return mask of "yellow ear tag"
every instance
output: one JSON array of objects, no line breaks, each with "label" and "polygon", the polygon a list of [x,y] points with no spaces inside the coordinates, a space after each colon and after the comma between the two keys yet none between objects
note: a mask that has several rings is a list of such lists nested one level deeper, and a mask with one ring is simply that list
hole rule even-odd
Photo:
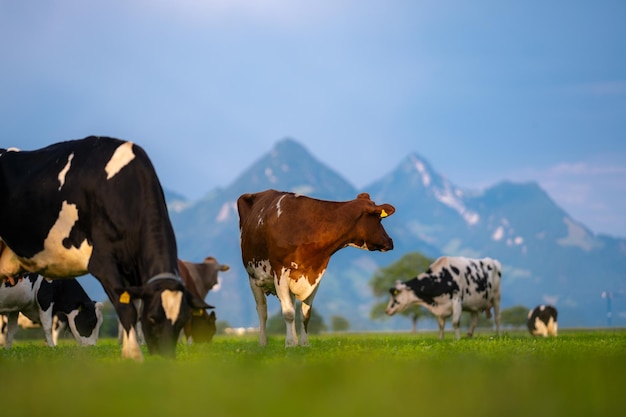
[{"label": "yellow ear tag", "polygon": [[120,295],[119,300],[119,302],[123,304],[129,304],[130,302],[130,294],[126,291],[125,291]]},{"label": "yellow ear tag", "polygon": [[388,215],[385,211],[383,208],[380,214],[380,218],[383,218],[388,216]]},{"label": "yellow ear tag", "polygon": [[203,310],[201,309],[194,309],[192,314],[194,315],[192,316],[202,316],[202,314]]}]

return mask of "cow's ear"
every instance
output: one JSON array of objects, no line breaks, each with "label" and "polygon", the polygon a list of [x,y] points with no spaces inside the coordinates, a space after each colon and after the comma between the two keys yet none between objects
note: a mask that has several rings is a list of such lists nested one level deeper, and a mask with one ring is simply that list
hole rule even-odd
[{"label": "cow's ear", "polygon": [[391,215],[395,212],[395,207],[389,204],[385,204],[381,205],[376,207],[378,208],[376,208],[380,218],[384,218]]},{"label": "cow's ear", "polygon": [[382,219],[391,215],[395,212],[395,207],[389,204],[381,204],[383,205],[374,206],[370,206],[367,210],[368,213],[376,216]]},{"label": "cow's ear", "polygon": [[357,199],[362,199],[371,200],[370,195],[367,193],[366,192],[358,194]]}]

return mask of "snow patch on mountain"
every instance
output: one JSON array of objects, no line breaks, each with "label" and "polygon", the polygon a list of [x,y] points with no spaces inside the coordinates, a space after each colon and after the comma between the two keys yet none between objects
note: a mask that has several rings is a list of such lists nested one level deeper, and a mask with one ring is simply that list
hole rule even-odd
[{"label": "snow patch on mountain", "polygon": [[425,165],[421,160],[415,158],[414,163],[415,169],[421,174],[422,178],[422,182],[425,187],[428,187],[431,183],[431,177]]},{"label": "snow patch on mountain", "polygon": [[563,220],[568,229],[568,235],[557,240],[557,243],[562,246],[571,246],[578,247],[588,252],[595,248],[600,247],[601,243],[593,238],[586,230],[586,229],[579,224],[573,221],[566,216]]},{"label": "snow patch on mountain", "polygon": [[179,213],[185,210],[193,205],[193,203],[188,201],[176,200],[174,201],[168,202],[167,205],[168,210],[174,212]]},{"label": "snow patch on mountain", "polygon": [[272,168],[269,167],[265,169],[265,174],[267,178],[270,183],[276,183],[278,182],[278,178],[273,174],[273,172]]},{"label": "snow patch on mountain", "polygon": [[444,181],[444,187],[441,189],[435,188],[433,191],[435,196],[440,202],[457,211],[469,225],[477,224],[480,219],[479,214],[468,209],[465,205],[463,199],[463,191],[457,188],[453,189],[448,181]]},{"label": "snow patch on mountain", "polygon": [[237,206],[236,202],[225,202],[222,206],[216,218],[216,222],[220,223],[227,222],[231,216],[231,211],[233,215],[238,215],[237,210]]}]

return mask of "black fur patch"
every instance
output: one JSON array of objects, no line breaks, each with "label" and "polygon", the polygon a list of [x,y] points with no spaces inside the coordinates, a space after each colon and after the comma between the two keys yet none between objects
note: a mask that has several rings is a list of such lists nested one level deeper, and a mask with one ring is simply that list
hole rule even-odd
[{"label": "black fur patch", "polygon": [[431,270],[430,274],[426,273],[404,283],[416,294],[416,296],[426,303],[432,305],[436,304],[434,299],[447,294],[450,298],[461,289],[458,285],[447,268],[442,268],[441,272],[437,275],[433,275]]}]

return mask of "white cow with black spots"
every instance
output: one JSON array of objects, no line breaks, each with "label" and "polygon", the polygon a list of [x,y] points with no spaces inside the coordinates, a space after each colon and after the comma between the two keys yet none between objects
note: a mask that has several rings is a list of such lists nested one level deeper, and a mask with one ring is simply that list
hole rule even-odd
[{"label": "white cow with black spots", "polygon": [[71,332],[78,344],[82,346],[95,345],[98,339],[100,328],[103,322],[102,309],[102,303],[91,300],[80,284],[76,279],[54,280],[46,280],[43,276],[33,273],[19,276],[14,285],[7,281],[0,283],[0,313],[7,316],[7,322],[5,348],[10,348],[22,316],[26,319],[21,321],[41,325],[47,344],[52,347],[57,345],[58,332],[54,325],[54,317],[60,318],[58,325],[68,323]]},{"label": "white cow with black spots", "polygon": [[439,258],[430,266],[428,270],[405,282],[397,281],[394,287],[390,289],[391,296],[386,311],[387,315],[392,315],[405,309],[412,304],[424,306],[437,317],[439,326],[439,339],[443,338],[445,321],[447,317],[452,317],[456,340],[460,338],[460,332],[459,328],[462,311],[469,311],[471,315],[471,322],[468,336],[472,336],[478,321],[478,312],[485,311],[488,318],[492,317],[490,310],[493,306],[497,333],[499,336],[501,294],[500,290],[501,274],[501,266],[498,261],[490,258],[476,259],[461,257],[449,257],[445,256]]}]

